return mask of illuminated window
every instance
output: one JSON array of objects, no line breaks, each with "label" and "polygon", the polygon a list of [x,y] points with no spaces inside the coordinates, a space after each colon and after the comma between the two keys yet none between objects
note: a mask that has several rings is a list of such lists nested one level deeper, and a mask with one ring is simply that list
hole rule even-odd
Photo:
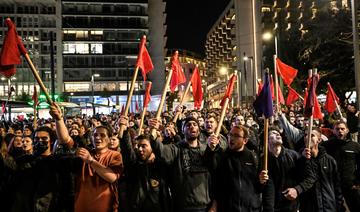
[{"label": "illuminated window", "polygon": [[102,54],[103,52],[103,45],[101,44],[91,44],[91,53],[94,54]]},{"label": "illuminated window", "polygon": [[271,12],[271,8],[269,7],[262,7],[261,10],[261,12]]},{"label": "illuminated window", "polygon": [[81,43],[77,44],[64,44],[64,48],[63,53],[68,54],[89,54],[89,45],[85,43]]}]

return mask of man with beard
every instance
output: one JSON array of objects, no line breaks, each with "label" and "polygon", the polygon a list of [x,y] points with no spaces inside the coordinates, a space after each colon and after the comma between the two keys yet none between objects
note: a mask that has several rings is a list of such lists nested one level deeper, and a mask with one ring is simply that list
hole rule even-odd
[{"label": "man with beard", "polygon": [[[198,212],[205,212],[211,201],[209,193],[210,176],[208,164],[204,155],[207,146],[198,139],[200,133],[197,118],[189,117],[184,120],[183,131],[185,138],[181,143],[165,145],[156,139],[151,141],[151,145],[156,157],[170,166],[170,174],[169,181],[174,204],[174,211],[183,212],[197,211]],[[149,126],[153,127],[152,137],[157,138],[156,130],[159,129],[160,122],[156,119],[149,119]]]},{"label": "man with beard", "polygon": [[298,182],[298,174],[297,170],[300,157],[302,156],[300,154],[290,149],[284,148],[280,131],[277,127],[271,126],[269,129],[269,145],[268,170],[268,174],[264,169],[260,175],[260,182],[264,184],[263,197],[263,211],[270,212],[274,211],[283,212],[297,212],[299,205],[298,200],[292,199],[288,199],[287,196],[289,192],[289,188],[296,186]]},{"label": "man with beard", "polygon": [[333,157],[336,161],[338,168],[340,176],[341,186],[342,190],[346,203],[351,211],[358,211],[360,207],[360,144],[351,140],[349,134],[349,130],[346,123],[342,119],[334,124],[333,130],[336,137],[329,140],[323,143],[327,153]]},{"label": "man with beard", "polygon": [[[209,113],[206,117],[205,122],[204,129],[201,133],[199,138],[200,142],[201,142],[206,145],[207,144],[207,140],[210,135],[214,134],[218,126],[218,122],[217,118],[214,113]],[[224,137],[221,133],[220,136],[220,145],[222,149],[226,149],[227,148],[227,144],[225,136]]]},{"label": "man with beard", "polygon": [[138,212],[144,212],[150,210],[154,212],[167,212],[172,211],[170,207],[171,207],[169,188],[166,181],[165,181],[167,169],[159,159],[154,157],[150,142],[150,136],[142,134],[135,138],[138,147],[134,150],[131,140],[130,135],[127,130],[128,122],[128,118],[124,116],[121,116],[119,123],[124,126],[125,131],[120,143],[121,149],[126,170],[125,177],[126,175],[126,193],[127,201],[121,201],[126,203],[127,207],[123,211]]},{"label": "man with beard", "polygon": [[255,153],[254,153],[246,147],[248,136],[248,131],[246,127],[242,126],[233,126],[228,136],[228,149],[224,152],[218,151],[217,147],[213,150],[212,146],[218,146],[219,140],[215,135],[210,136],[208,140],[208,144],[212,152],[208,151],[205,153],[210,155],[212,159],[217,160],[213,167],[215,170],[215,180],[214,178],[215,190],[214,194],[215,198],[210,211],[228,212],[247,211],[259,212],[261,208],[260,193],[260,184],[257,177],[257,165],[258,165]]}]

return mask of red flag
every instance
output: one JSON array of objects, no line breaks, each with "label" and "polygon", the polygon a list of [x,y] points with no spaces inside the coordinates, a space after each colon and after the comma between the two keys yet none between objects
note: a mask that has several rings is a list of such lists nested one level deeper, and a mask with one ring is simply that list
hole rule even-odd
[{"label": "red flag", "polygon": [[274,86],[274,82],[273,77],[274,76],[270,75],[270,87],[272,98],[272,100],[275,100],[275,94],[274,89],[275,91]]},{"label": "red flag", "polygon": [[233,91],[234,86],[237,76],[236,74],[233,74],[231,78],[227,87],[227,89],[223,98],[220,104],[220,106],[223,106],[225,102],[225,101],[227,98],[230,99]]},{"label": "red flag", "polygon": [[171,92],[174,92],[177,85],[181,84],[186,82],[186,78],[183,71],[179,61],[178,55],[178,51],[176,51],[172,58],[172,61],[171,68],[173,71],[171,80],[170,84],[170,88]]},{"label": "red flag", "polygon": [[150,92],[151,90],[152,82],[148,82],[146,86],[144,101],[143,108],[144,106],[144,108],[148,106],[148,104],[151,100],[151,96]]},{"label": "red flag", "polygon": [[293,81],[296,76],[298,71],[292,67],[284,63],[278,58],[276,58],[277,71],[283,80],[285,84],[289,86]]},{"label": "red flag", "polygon": [[310,117],[312,114],[314,119],[322,119],[322,115],[319,103],[318,102],[316,94],[316,88],[318,84],[319,80],[319,75],[317,74],[313,74],[310,81],[310,86],[308,92],[307,99],[306,97],[306,102],[304,110],[304,116],[306,117]]},{"label": "red flag", "polygon": [[2,48],[0,54],[0,74],[1,74],[7,77],[10,77],[16,73],[15,65],[17,64],[21,64],[20,54],[21,56],[21,54],[25,55],[27,52],[20,38],[17,34],[16,28],[14,24],[12,22],[10,18],[6,18],[6,25],[8,26],[8,30],[4,39]]},{"label": "red flag", "polygon": [[308,90],[309,89],[305,88],[304,98],[303,103],[303,105],[306,105],[306,101],[308,97]]},{"label": "red flag", "polygon": [[6,113],[6,107],[5,102],[2,102],[2,112],[3,114]]},{"label": "red flag", "polygon": [[292,88],[289,85],[288,87],[288,95],[286,101],[286,105],[290,106],[288,105],[290,105],[297,100],[298,100],[300,95]]},{"label": "red flag", "polygon": [[139,108],[138,101],[136,99],[135,108],[135,112],[139,112]]},{"label": "red flag", "polygon": [[259,95],[263,87],[262,79],[261,81],[260,79],[256,82],[258,82],[258,88],[257,97]]},{"label": "red flag", "polygon": [[336,109],[336,103],[340,104],[339,103],[339,98],[338,98],[330,84],[329,82],[327,85],[328,91],[327,89],[327,94],[326,101],[324,107],[329,113],[333,113]]},{"label": "red flag", "polygon": [[148,52],[145,45],[146,43],[146,36],[144,35],[141,40],[139,49],[139,53],[137,58],[136,67],[138,67],[141,69],[144,81],[146,81],[146,74],[152,71],[154,68],[152,61]]},{"label": "red flag", "polygon": [[279,85],[277,85],[278,89],[278,99],[279,103],[284,105],[285,104],[285,100],[281,89]]},{"label": "red flag", "polygon": [[202,84],[199,71],[197,65],[193,71],[193,73],[191,79],[192,90],[193,94],[194,102],[194,106],[195,108],[199,108],[201,107],[202,99],[203,99]]}]

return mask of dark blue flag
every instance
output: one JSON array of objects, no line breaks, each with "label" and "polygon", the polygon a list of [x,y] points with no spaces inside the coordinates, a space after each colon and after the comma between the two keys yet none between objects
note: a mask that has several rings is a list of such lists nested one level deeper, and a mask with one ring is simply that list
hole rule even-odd
[{"label": "dark blue flag", "polygon": [[263,87],[260,93],[257,97],[253,104],[255,110],[258,116],[260,116],[264,115],[266,119],[272,116],[273,116],[273,108],[272,95],[270,85],[269,73],[266,72],[265,74],[265,78]]}]

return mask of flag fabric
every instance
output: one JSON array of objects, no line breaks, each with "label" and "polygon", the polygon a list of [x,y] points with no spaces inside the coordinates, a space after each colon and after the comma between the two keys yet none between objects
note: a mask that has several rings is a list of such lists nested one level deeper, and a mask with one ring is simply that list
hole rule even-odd
[{"label": "flag fabric", "polygon": [[290,86],[297,74],[298,70],[284,63],[278,58],[276,58],[276,63],[277,71],[283,80],[286,85]]},{"label": "flag fabric", "polygon": [[258,80],[258,88],[257,97],[259,95],[263,87],[263,84],[261,80]]},{"label": "flag fabric", "polygon": [[150,94],[152,83],[150,82],[148,83],[147,83],[145,92],[144,101],[143,108],[144,106],[144,108],[148,106],[148,104],[151,100],[151,94]]},{"label": "flag fabric", "polygon": [[317,74],[313,74],[310,81],[310,85],[308,90],[308,94],[306,100],[306,102],[304,110],[304,116],[306,117],[310,117],[312,114],[314,119],[322,119],[322,115],[319,103],[318,102],[316,94],[316,88],[318,84],[319,80],[319,75]]},{"label": "flag fabric", "polygon": [[176,87],[180,84],[181,84],[186,82],[186,78],[183,71],[179,61],[178,55],[178,51],[176,51],[173,56],[172,59],[171,63],[171,67],[172,71],[173,71],[171,80],[170,84],[170,88],[171,92],[174,92]]},{"label": "flag fabric", "polygon": [[305,88],[304,98],[303,103],[303,105],[306,105],[306,101],[308,97],[308,90],[309,89]]},{"label": "flag fabric", "polygon": [[4,101],[2,103],[2,112],[3,114],[6,113],[6,105]]},{"label": "flag fabric", "polygon": [[327,85],[327,92],[326,101],[324,107],[329,113],[333,113],[336,109],[336,103],[339,104],[339,99],[331,86],[329,82]]},{"label": "flag fabric", "polygon": [[292,88],[289,85],[288,87],[288,95],[286,101],[286,105],[289,106],[294,102],[298,100],[300,95]]},{"label": "flag fabric", "polygon": [[277,83],[278,91],[278,99],[279,103],[284,105],[285,104],[285,100],[281,89],[279,85]]},{"label": "flag fabric", "polygon": [[191,79],[191,83],[193,95],[194,103],[194,108],[201,108],[201,105],[203,98],[202,84],[200,75],[197,65],[193,71],[193,73]]},{"label": "flag fabric", "polygon": [[235,74],[234,73],[230,79],[229,83],[227,87],[227,89],[223,98],[220,103],[220,106],[223,106],[225,102],[226,99],[229,99],[230,101],[232,94],[235,82],[237,78],[237,75]]},{"label": "flag fabric", "polygon": [[271,93],[269,74],[266,71],[265,76],[264,85],[260,93],[257,97],[253,104],[255,110],[258,116],[260,116],[264,115],[266,119],[272,116],[273,116],[273,105]]},{"label": "flag fabric", "polygon": [[3,76],[9,77],[13,76],[16,72],[15,64],[21,64],[21,57],[20,59],[21,54],[25,55],[27,52],[20,38],[17,33],[16,28],[11,19],[7,18],[5,22],[8,28],[8,30],[3,41],[3,45],[0,54],[0,74],[5,75]]},{"label": "flag fabric", "polygon": [[151,58],[146,48],[146,36],[142,36],[144,37],[142,38],[139,46],[139,52],[136,63],[136,67],[139,67],[141,70],[144,81],[146,81],[146,74],[152,71],[154,68]]},{"label": "flag fabric", "polygon": [[273,77],[274,76],[270,75],[270,88],[271,92],[272,100],[275,100],[275,93],[274,90],[275,92],[274,86],[274,82]]},{"label": "flag fabric", "polygon": [[36,87],[34,84],[34,92],[32,96],[32,99],[34,103],[34,105],[35,107],[38,103],[38,96]]},{"label": "flag fabric", "polygon": [[135,108],[135,112],[138,113],[139,112],[139,108],[138,101],[136,99]]}]

